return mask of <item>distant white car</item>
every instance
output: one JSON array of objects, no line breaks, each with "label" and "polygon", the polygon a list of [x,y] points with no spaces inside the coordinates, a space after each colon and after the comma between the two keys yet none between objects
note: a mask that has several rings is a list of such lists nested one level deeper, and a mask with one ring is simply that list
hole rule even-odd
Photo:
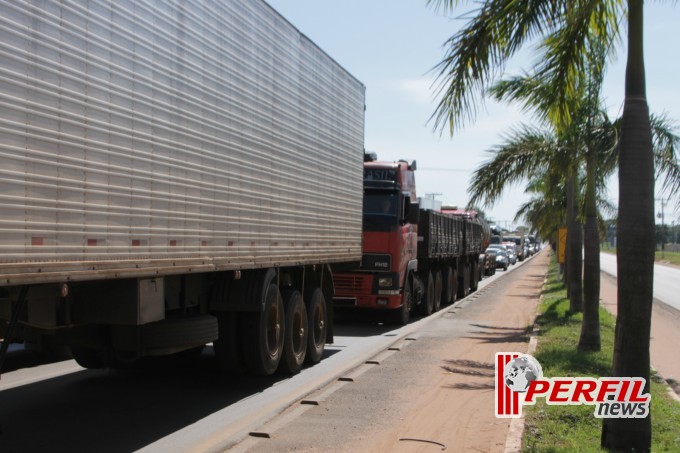
[{"label": "distant white car", "polygon": [[517,256],[515,250],[515,245],[513,244],[506,244],[505,246],[507,250],[508,260],[509,258],[509,263],[512,265],[516,264],[517,260]]}]

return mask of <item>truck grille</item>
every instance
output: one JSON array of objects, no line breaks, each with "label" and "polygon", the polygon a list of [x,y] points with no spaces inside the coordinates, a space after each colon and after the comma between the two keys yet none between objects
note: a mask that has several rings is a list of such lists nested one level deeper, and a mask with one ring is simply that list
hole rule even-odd
[{"label": "truck grille", "polygon": [[372,277],[368,275],[344,274],[334,275],[335,295],[338,296],[345,296],[363,294],[370,294],[371,292]]}]

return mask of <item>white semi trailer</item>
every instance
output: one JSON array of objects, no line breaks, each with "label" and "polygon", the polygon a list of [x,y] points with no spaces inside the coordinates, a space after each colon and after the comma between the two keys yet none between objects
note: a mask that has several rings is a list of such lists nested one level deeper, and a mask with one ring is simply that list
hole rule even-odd
[{"label": "white semi trailer", "polygon": [[124,367],[140,357],[199,350],[212,341],[220,365],[261,374],[298,371],[304,362],[319,362],[326,342],[332,340],[332,263],[360,261],[363,185],[364,86],[262,0],[208,0],[202,1],[0,0],[0,337],[4,337],[1,361],[9,341],[20,340],[33,347],[67,349],[84,368]]}]

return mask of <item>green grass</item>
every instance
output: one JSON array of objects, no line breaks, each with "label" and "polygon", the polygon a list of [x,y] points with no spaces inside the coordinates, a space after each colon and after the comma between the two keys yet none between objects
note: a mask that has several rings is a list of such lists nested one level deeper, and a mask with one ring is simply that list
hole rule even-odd
[{"label": "green grass", "polygon": [[[680,252],[675,252],[665,251],[662,255],[662,251],[656,251],[655,258],[656,261],[668,261],[672,264],[680,265]],[[663,259],[662,257],[663,254]]]},{"label": "green grass", "polygon": [[[659,249],[655,253],[655,260],[658,261],[670,262],[671,264],[680,265],[680,252],[665,251],[662,253]],[[616,248],[609,245],[609,243],[602,243],[600,246],[600,250],[605,253],[608,253],[616,255]]]},{"label": "green grass", "polygon": [[[569,304],[563,284],[559,281],[556,264],[552,261],[548,275],[548,281],[543,290],[540,316],[538,321],[540,329],[536,358],[541,363],[545,377],[572,376],[611,376],[615,320],[613,316],[600,308],[602,347],[601,352],[580,352],[576,350],[580,334],[582,315],[569,313]],[[599,452],[602,420],[594,417],[595,406],[590,405],[576,406],[547,406],[544,398],[538,398],[536,406],[525,406],[524,411],[526,415],[523,442],[524,451],[556,452],[561,451],[590,451]],[[680,404],[668,397],[666,386],[652,379],[652,451],[680,451]]]}]

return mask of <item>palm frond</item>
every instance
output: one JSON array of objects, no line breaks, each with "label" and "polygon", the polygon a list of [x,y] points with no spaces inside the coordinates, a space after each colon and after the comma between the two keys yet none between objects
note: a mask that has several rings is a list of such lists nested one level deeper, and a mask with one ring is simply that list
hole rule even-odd
[{"label": "palm frond", "polygon": [[[559,23],[560,4],[569,4],[569,0],[488,0],[473,12],[473,17],[466,26],[445,42],[445,57],[432,69],[437,75],[437,82],[436,96],[442,98],[430,120],[434,122],[434,129],[442,131],[447,128],[451,133],[468,120],[474,120],[481,95],[495,78],[500,75],[506,62],[526,41],[550,31]],[[460,2],[453,0],[434,0],[429,2],[446,11],[450,11]]]},{"label": "palm frond", "polygon": [[468,191],[471,197],[468,204],[479,204],[492,205],[499,198],[506,187],[541,172],[545,172],[550,160],[554,158],[558,146],[554,136],[549,133],[524,124],[506,137],[503,143],[493,148],[490,153],[494,156],[475,170]]}]

